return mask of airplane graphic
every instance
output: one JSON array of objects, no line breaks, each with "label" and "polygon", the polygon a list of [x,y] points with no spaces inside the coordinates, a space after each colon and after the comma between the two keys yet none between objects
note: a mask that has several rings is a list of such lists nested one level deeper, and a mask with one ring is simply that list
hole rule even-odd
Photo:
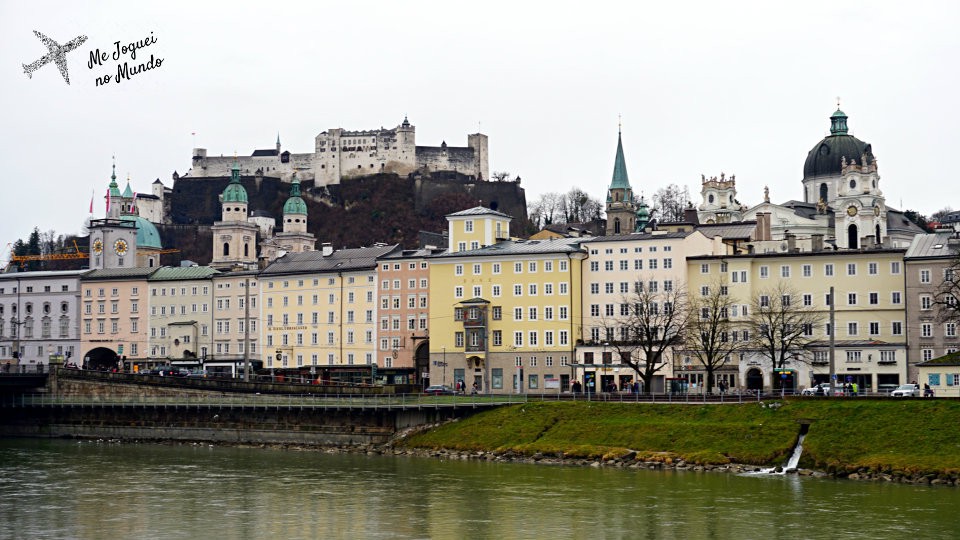
[{"label": "airplane graphic", "polygon": [[39,59],[29,64],[23,64],[25,74],[32,79],[32,73],[41,67],[51,62],[55,63],[66,83],[70,84],[67,67],[66,57],[66,53],[75,49],[87,40],[87,36],[81,35],[71,40],[62,46],[38,31],[34,30],[33,32],[44,44],[48,48],[48,53]]}]

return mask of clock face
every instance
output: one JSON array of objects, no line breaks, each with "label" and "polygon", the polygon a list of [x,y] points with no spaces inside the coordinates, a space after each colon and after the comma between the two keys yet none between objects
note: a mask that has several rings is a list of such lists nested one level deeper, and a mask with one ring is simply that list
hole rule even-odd
[{"label": "clock face", "polygon": [[96,239],[93,243],[92,248],[94,252],[94,253],[99,254],[98,255],[102,253],[103,249],[103,244],[101,240],[100,239]]},{"label": "clock face", "polygon": [[856,216],[858,212],[856,207],[854,206],[850,206],[847,210],[848,215],[852,217],[852,216]]},{"label": "clock face", "polygon": [[127,252],[128,248],[127,242],[123,239],[119,239],[114,243],[114,247],[115,251],[118,255],[123,255]]}]

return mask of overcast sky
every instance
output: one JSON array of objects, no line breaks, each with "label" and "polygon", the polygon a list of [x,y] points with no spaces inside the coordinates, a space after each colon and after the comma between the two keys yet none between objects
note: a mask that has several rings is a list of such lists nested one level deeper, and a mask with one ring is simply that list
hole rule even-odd
[{"label": "overcast sky", "polygon": [[[501,2],[178,2],[61,3],[0,1],[0,105],[2,113],[3,218],[0,222],[0,246],[27,236],[33,228],[78,233],[95,192],[94,216],[101,217],[114,154],[122,190],[128,173],[135,191],[146,192],[157,177],[170,187],[172,173],[189,169],[192,146],[206,147],[210,155],[249,154],[255,148],[272,148],[279,131],[284,148],[296,153],[312,151],[316,134],[333,126],[354,130],[396,126],[408,114],[420,145],[466,145],[466,135],[480,130],[490,136],[490,170],[520,174],[529,203],[546,191],[564,192],[576,186],[602,199],[611,178],[620,115],[631,186],[648,196],[668,183],[686,184],[698,203],[700,175],[736,174],[740,202],[757,204],[767,184],[774,202],[802,198],[802,168],[807,152],[827,133],[838,95],[854,135],[874,145],[888,206],[931,213],[947,205],[960,206],[960,188],[953,156],[960,139],[958,2],[705,2],[701,3]],[[89,39],[67,57],[71,84],[67,86],[53,63],[28,78],[22,68],[48,52],[32,31],[37,30],[62,44],[82,34]],[[90,51],[113,52],[116,40],[125,44],[151,36],[157,41],[129,56],[88,69]],[[152,55],[163,64],[124,81],[95,86],[95,76],[116,75],[117,63],[144,64]]]}]

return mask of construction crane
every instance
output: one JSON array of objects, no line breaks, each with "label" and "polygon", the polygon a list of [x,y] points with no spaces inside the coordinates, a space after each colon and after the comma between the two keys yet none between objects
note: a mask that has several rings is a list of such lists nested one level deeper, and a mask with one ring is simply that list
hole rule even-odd
[{"label": "construction crane", "polygon": [[85,259],[89,258],[89,254],[80,250],[75,239],[73,243],[75,250],[74,252],[46,254],[47,255],[16,255],[11,252],[10,263],[12,264],[16,263],[23,267],[27,262],[34,261],[68,260]]}]

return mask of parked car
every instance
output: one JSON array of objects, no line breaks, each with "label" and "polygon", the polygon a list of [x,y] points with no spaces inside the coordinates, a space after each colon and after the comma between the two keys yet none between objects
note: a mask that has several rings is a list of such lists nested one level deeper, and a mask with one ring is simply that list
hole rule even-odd
[{"label": "parked car", "polygon": [[164,365],[162,366],[158,366],[150,370],[148,374],[166,377],[185,377],[191,372],[187,369],[170,365]]},{"label": "parked car", "polygon": [[202,369],[194,369],[189,371],[187,375],[188,378],[206,378],[210,376],[206,370]]},{"label": "parked car", "polygon": [[[829,383],[821,383],[813,385],[809,388],[806,388],[799,394],[805,396],[827,396],[834,395]],[[837,388],[837,396],[843,396],[843,388]],[[822,392],[818,392],[818,389],[822,389]]]},{"label": "parked car", "polygon": [[454,395],[455,391],[450,387],[446,385],[431,385],[425,389],[424,393],[432,395]]},{"label": "parked car", "polygon": [[921,390],[919,384],[903,384],[898,387],[890,393],[890,397],[919,397],[921,394]]}]

